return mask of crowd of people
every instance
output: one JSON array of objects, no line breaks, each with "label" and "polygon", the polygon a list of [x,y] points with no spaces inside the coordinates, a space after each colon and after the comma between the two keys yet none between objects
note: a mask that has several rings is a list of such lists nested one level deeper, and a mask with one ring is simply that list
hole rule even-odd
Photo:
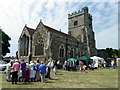
[{"label": "crowd of people", "polygon": [[116,67],[116,63],[115,60],[112,60],[108,61],[103,61],[105,62],[101,64],[100,62],[99,67],[109,68],[112,67],[114,69]]},{"label": "crowd of people", "polygon": [[87,69],[92,70],[99,68],[110,68],[110,67],[114,69],[116,65],[115,62],[115,60],[111,60],[107,61],[108,60],[104,61],[106,60],[102,61],[104,62],[100,61],[99,60],[98,65],[96,68],[95,65],[96,62],[92,60],[90,60],[87,62],[80,60],[74,61],[66,60],[63,65],[63,69],[65,69],[67,71],[79,71],[86,72],[86,70],[89,70]]},{"label": "crowd of people", "polygon": [[93,69],[93,63],[91,61],[88,66],[87,63],[81,60],[74,61],[66,60],[63,65],[63,69],[65,69],[67,71],[79,71],[86,72],[87,68],[94,70]]},{"label": "crowd of people", "polygon": [[40,63],[38,58],[36,61],[30,61],[30,63],[26,62],[23,58],[22,60],[18,60],[12,61],[12,60],[7,64],[6,71],[6,79],[7,81],[11,81],[13,85],[14,84],[17,84],[17,82],[21,82],[18,84],[23,84],[27,82],[33,82],[40,81],[44,83],[45,82],[45,78],[51,79],[50,75],[50,71],[53,70],[55,76],[57,73],[57,64],[59,67],[59,60],[58,62],[55,60],[49,59],[47,64],[45,64],[42,60]]},{"label": "crowd of people", "polygon": [[[15,60],[15,62],[11,60],[7,65],[6,70],[6,79],[7,81],[11,81],[13,85],[14,84],[17,84],[17,82],[20,82],[20,84],[24,84],[26,82],[33,82],[40,81],[44,83],[45,82],[45,78],[51,79],[50,73],[51,71],[51,69],[54,73],[55,76],[57,73],[57,69],[63,68],[64,69],[67,71],[79,71],[86,72],[87,69],[93,70],[95,69],[94,64],[96,63],[92,60],[88,61],[90,62],[85,62],[81,60],[73,61],[67,60],[66,59],[62,65],[60,61],[61,60],[55,60],[49,59],[47,64],[46,65],[43,61],[39,62],[41,60],[37,59],[36,61],[30,61],[30,63],[29,63],[23,59],[19,60]],[[115,68],[115,62],[113,59],[112,61],[108,61],[100,62],[98,63],[98,67],[110,68],[109,67]]]}]

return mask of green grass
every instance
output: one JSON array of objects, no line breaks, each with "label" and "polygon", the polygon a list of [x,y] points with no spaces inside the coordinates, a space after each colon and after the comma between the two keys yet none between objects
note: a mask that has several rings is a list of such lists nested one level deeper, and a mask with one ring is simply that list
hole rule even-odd
[{"label": "green grass", "polygon": [[2,89],[2,72],[0,72],[0,90]]},{"label": "green grass", "polygon": [[51,72],[51,77],[54,79],[52,80],[48,80],[47,78],[46,83],[36,82],[27,83],[23,85],[12,85],[11,82],[6,82],[5,78],[5,74],[2,74],[3,78],[2,83],[2,88],[118,88],[118,69],[109,69],[99,68],[99,69],[92,71],[88,70],[87,72],[89,73],[75,72],[70,72],[62,70],[58,70],[58,75],[53,75],[53,72]]}]

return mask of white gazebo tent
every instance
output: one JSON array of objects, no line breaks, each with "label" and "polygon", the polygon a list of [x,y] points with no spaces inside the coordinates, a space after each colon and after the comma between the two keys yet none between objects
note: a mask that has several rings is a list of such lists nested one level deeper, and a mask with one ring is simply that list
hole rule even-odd
[{"label": "white gazebo tent", "polygon": [[117,67],[119,65],[120,59],[120,58],[118,58],[116,59],[117,63]]},{"label": "white gazebo tent", "polygon": [[94,68],[98,68],[98,61],[101,61],[99,62],[104,63],[104,59],[100,57],[96,56],[94,56],[90,58],[93,59],[94,64]]}]

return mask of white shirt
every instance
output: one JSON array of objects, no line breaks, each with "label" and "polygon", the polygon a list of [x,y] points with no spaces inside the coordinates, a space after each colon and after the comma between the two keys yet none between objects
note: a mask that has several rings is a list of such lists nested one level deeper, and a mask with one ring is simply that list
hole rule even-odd
[{"label": "white shirt", "polygon": [[52,67],[54,65],[53,62],[49,62],[47,65],[48,67]]}]

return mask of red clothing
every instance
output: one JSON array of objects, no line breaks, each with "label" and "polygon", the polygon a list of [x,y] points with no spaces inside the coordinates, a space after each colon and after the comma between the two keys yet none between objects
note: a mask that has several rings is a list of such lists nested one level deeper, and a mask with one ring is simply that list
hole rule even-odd
[{"label": "red clothing", "polygon": [[30,72],[29,68],[26,68],[26,73],[27,77],[25,79],[26,82],[29,82],[30,80]]}]

